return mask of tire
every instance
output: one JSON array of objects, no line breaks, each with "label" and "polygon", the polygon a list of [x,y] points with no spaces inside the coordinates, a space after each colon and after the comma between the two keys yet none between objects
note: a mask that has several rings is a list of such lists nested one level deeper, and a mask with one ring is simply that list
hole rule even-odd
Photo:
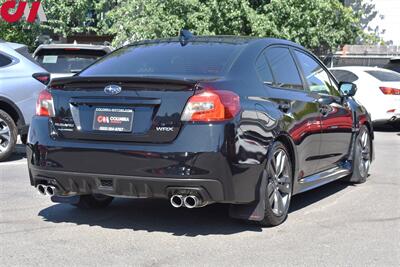
[{"label": "tire", "polygon": [[268,178],[265,199],[265,215],[262,221],[258,222],[263,226],[276,226],[284,222],[287,217],[293,190],[293,172],[292,165],[287,148],[280,142],[275,142],[272,146],[268,154],[267,162],[265,166]]},{"label": "tire", "polygon": [[15,149],[16,144],[17,140],[18,131],[15,123],[11,117],[5,112],[2,110],[0,110],[0,162],[5,160],[8,159]]},{"label": "tire", "polygon": [[86,195],[80,196],[79,202],[76,204],[72,204],[75,206],[81,209],[99,209],[107,207],[111,202],[112,202],[113,198],[108,196],[95,194],[96,195]]},{"label": "tire", "polygon": [[353,170],[352,174],[345,179],[347,181],[353,183],[365,183],[368,176],[368,172],[371,164],[371,137],[368,129],[366,126],[362,126],[356,139],[354,146]]}]

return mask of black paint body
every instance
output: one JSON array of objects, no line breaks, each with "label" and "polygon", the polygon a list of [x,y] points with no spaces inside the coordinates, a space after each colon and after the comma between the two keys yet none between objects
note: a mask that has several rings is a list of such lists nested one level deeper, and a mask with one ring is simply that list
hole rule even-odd
[{"label": "black paint body", "polygon": [[[30,128],[27,151],[31,184],[35,186],[40,183],[56,184],[63,195],[99,193],[123,197],[147,197],[168,198],[178,188],[193,189],[209,201],[241,204],[257,201],[268,150],[272,142],[279,140],[288,147],[294,168],[294,195],[350,174],[352,170],[352,146],[361,124],[367,125],[372,134],[371,123],[367,111],[350,97],[335,96],[336,102],[330,104],[331,109],[323,117],[318,99],[322,96],[306,89],[302,90],[276,88],[262,82],[255,69],[256,61],[262,52],[274,46],[288,47],[292,54],[294,49],[308,53],[304,48],[288,41],[272,39],[230,38],[215,39],[199,38],[199,42],[210,43],[211,50],[213,42],[234,44],[240,46],[240,51],[227,72],[224,76],[188,80],[167,78],[163,79],[136,77],[75,77],[53,81],[49,87],[54,99],[56,114],[55,118],[35,117]],[[241,111],[233,120],[211,123],[181,122],[180,117],[187,101],[196,91],[209,87],[218,90],[231,90],[240,96]],[[100,106],[116,106],[134,109],[133,133],[100,133],[91,131],[94,109]],[[116,96],[104,95],[104,87],[110,84],[119,84],[122,88],[122,93]],[[156,127],[172,127],[173,131],[158,131]]]}]

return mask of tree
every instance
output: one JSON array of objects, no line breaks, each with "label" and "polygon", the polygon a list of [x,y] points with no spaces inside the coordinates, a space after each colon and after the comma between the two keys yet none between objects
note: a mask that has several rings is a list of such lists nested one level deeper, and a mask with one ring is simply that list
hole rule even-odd
[{"label": "tree", "polygon": [[[247,35],[265,37],[275,37],[287,39],[297,42],[317,52],[333,50],[340,44],[353,44],[358,39],[376,40],[377,32],[370,34],[363,34],[364,20],[376,15],[371,5],[364,6],[367,12],[354,12],[351,8],[343,6],[338,0],[194,0],[80,0],[69,1],[47,0],[42,2],[49,22],[39,25],[28,25],[22,22],[11,25],[0,22],[0,38],[32,44],[37,35],[43,33],[60,35],[64,37],[79,33],[110,34],[115,36],[113,44],[118,46],[131,41],[176,36],[181,28],[186,28],[200,35]],[[348,0],[357,3],[363,3],[371,0]]]},{"label": "tree", "polygon": [[48,0],[42,1],[47,17],[48,21],[41,26],[42,30],[46,30],[51,33],[66,37],[70,34],[96,32],[97,30],[97,26],[96,9],[101,10],[102,6],[97,4],[101,1],[85,0],[62,1],[58,0]]},{"label": "tree", "polygon": [[114,44],[120,45],[126,42],[137,40],[158,38],[174,36],[183,28],[187,28],[192,30],[198,34],[211,34],[208,30],[209,21],[212,14],[209,9],[198,0],[188,0],[184,1],[176,0],[163,1],[157,0],[128,0],[111,11],[106,16],[107,20],[111,21],[110,26],[104,29],[105,32],[115,35]]},{"label": "tree", "polygon": [[[0,20],[0,39],[6,41],[27,44],[32,50],[36,37],[40,32],[40,28],[38,24],[33,24],[27,23],[23,18],[21,21],[13,23],[9,23],[1,19]],[[6,1],[7,0],[0,0],[0,5]]]},{"label": "tree", "polygon": [[353,13],[355,11],[360,18],[360,25],[363,30],[366,34],[364,34],[358,38],[357,43],[364,44],[373,44],[378,42],[382,42],[380,35],[384,33],[386,29],[381,29],[378,25],[374,28],[370,27],[370,22],[374,20],[378,17],[383,20],[384,16],[379,14],[375,7],[373,0],[347,0],[345,3],[353,9]]},{"label": "tree", "polygon": [[342,44],[354,43],[357,37],[363,34],[360,22],[361,14],[355,14],[352,9],[344,6],[337,0],[282,0],[189,0],[185,1],[171,0],[167,1],[159,0],[127,0],[105,15],[111,23],[104,31],[115,35],[114,45],[118,46],[126,42],[143,39],[149,39],[176,36],[181,28],[187,28],[198,34],[219,34],[265,36],[288,39],[299,43],[317,52],[331,50]]},{"label": "tree", "polygon": [[253,22],[253,34],[259,36],[267,36],[286,39],[299,43],[312,50],[318,53],[326,52],[335,48],[339,45],[344,44],[354,43],[356,39],[362,33],[359,16],[354,14],[350,8],[343,6],[338,0],[310,0],[306,1],[292,0],[278,1],[280,0],[272,0],[270,4],[265,4],[262,9],[258,12]]}]

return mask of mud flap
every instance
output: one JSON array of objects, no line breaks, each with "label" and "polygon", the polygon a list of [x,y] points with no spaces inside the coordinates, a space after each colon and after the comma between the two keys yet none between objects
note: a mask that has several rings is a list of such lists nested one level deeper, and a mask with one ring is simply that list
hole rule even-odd
[{"label": "mud flap", "polygon": [[79,200],[80,200],[80,196],[72,196],[66,197],[56,196],[52,196],[51,199],[52,202],[57,203],[75,204],[78,204]]},{"label": "mud flap", "polygon": [[266,172],[264,169],[259,185],[258,190],[259,194],[258,199],[248,204],[232,204],[230,207],[230,217],[238,219],[248,220],[255,221],[263,221],[265,214],[265,206],[267,182],[267,177]]}]

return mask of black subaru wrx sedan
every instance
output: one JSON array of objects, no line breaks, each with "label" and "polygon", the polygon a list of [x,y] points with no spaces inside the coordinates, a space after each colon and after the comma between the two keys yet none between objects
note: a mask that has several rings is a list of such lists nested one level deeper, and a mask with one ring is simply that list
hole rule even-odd
[{"label": "black subaru wrx sedan", "polygon": [[279,225],[287,217],[291,196],[341,178],[354,183],[361,183],[366,180],[373,155],[373,132],[368,112],[352,98],[357,88],[353,83],[339,83],[316,57],[299,45],[285,40],[219,36],[183,36],[176,38],[138,42],[119,49],[93,64],[73,77],[53,80],[46,90],[40,94],[28,138],[27,154],[31,185],[44,195],[49,195],[54,202],[68,203],[81,208],[105,208],[114,197],[145,198],[165,198],[173,207],[198,208],[214,203],[230,203],[230,215],[235,218],[257,221],[263,225]]}]

